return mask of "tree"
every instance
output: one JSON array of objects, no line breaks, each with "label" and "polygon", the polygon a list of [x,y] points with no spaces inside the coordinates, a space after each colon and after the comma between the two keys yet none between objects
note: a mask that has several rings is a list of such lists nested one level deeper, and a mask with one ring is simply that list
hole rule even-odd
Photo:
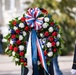
[{"label": "tree", "polygon": [[64,34],[63,35],[64,40],[65,42],[63,46],[62,45],[63,49],[62,52],[63,50],[62,55],[67,54],[73,50],[74,50],[74,44],[76,37],[76,26],[75,28],[76,24],[76,0],[49,0],[51,1],[47,0],[33,0],[32,4],[31,2],[29,6],[30,7],[38,7],[42,8],[47,9],[47,11],[51,14],[52,14],[53,19],[59,22],[62,28]]}]

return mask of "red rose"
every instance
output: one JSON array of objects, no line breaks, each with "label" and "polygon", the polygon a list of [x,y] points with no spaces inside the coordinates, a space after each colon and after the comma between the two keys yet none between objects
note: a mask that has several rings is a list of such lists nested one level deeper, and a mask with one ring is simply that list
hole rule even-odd
[{"label": "red rose", "polygon": [[58,50],[55,48],[54,47],[53,52],[56,52]]},{"label": "red rose", "polygon": [[51,37],[49,39],[50,43],[51,42],[55,39]]},{"label": "red rose", "polygon": [[10,50],[13,50],[13,46],[11,44],[9,47]]},{"label": "red rose", "polygon": [[20,56],[24,56],[24,52],[20,52],[19,54]]},{"label": "red rose", "polygon": [[23,23],[25,21],[25,17],[22,17],[21,20]]},{"label": "red rose", "polygon": [[51,22],[50,25],[53,26],[54,24],[54,22]]},{"label": "red rose", "polygon": [[18,44],[21,44],[21,42],[22,41],[18,40],[17,39],[16,44],[20,45]]},{"label": "red rose", "polygon": [[24,62],[24,59],[22,58],[21,57],[20,62]]},{"label": "red rose", "polygon": [[47,10],[42,9],[41,11],[46,14],[48,14]]},{"label": "red rose", "polygon": [[24,66],[27,66],[27,64],[28,63],[24,62]]},{"label": "red rose", "polygon": [[57,32],[53,32],[52,35],[53,36],[57,36]]},{"label": "red rose", "polygon": [[18,48],[16,47],[14,47],[14,51],[17,52],[18,50]]},{"label": "red rose", "polygon": [[20,32],[19,28],[18,30],[17,28],[16,33],[19,34]]},{"label": "red rose", "polygon": [[24,29],[25,31],[29,31],[29,27],[27,25]]},{"label": "red rose", "polygon": [[50,22],[50,25],[53,26],[54,24],[54,22]]},{"label": "red rose", "polygon": [[49,32],[47,30],[44,34],[46,37],[49,36]]},{"label": "red rose", "polygon": [[44,54],[45,55],[47,55],[47,51],[45,49]]},{"label": "red rose", "polygon": [[54,42],[52,42],[52,46],[55,46],[57,44]]},{"label": "red rose", "polygon": [[15,20],[11,23],[14,25],[18,24],[17,23]]},{"label": "red rose", "polygon": [[16,38],[16,35],[14,33],[11,37],[12,39]]}]

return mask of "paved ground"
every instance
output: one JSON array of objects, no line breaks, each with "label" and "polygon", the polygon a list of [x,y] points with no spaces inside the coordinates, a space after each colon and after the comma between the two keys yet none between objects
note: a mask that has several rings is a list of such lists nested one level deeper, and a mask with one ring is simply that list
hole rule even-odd
[{"label": "paved ground", "polygon": [[62,56],[64,57],[59,57],[59,61],[60,69],[62,70],[63,74],[64,75],[71,75],[71,71],[70,73],[72,65],[73,61],[72,63],[73,59],[73,56]]},{"label": "paved ground", "polygon": [[[0,75],[20,75],[20,66],[15,66],[14,62],[12,62],[12,58],[7,56],[8,55],[0,55]],[[63,75],[71,75],[70,69],[71,71],[72,61],[73,57],[71,56],[60,56],[59,59],[59,63],[61,71],[62,69]]]}]

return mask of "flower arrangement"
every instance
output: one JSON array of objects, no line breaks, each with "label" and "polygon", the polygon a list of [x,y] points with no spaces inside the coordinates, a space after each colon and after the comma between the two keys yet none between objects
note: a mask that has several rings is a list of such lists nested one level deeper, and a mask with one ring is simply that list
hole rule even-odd
[{"label": "flower arrangement", "polygon": [[[28,61],[27,63],[27,51],[28,53],[27,47],[29,43],[29,37],[31,36],[32,39],[31,40],[33,45],[34,41],[35,33],[38,40],[38,42],[36,42],[36,43],[38,47],[36,52],[37,54],[37,59],[38,65],[41,65],[43,60],[39,58],[41,58],[39,51],[38,52],[39,48],[38,43],[39,43],[43,54],[41,55],[43,55],[47,65],[49,65],[50,61],[50,58],[52,58],[61,52],[60,50],[62,42],[61,31],[61,29],[58,23],[53,20],[51,15],[49,15],[47,11],[43,9],[39,8],[29,8],[27,12],[25,13],[27,14],[22,14],[24,15],[20,18],[18,17],[10,21],[9,22],[9,33],[5,38],[8,40],[9,44],[6,50],[6,52],[9,56],[13,56],[13,59],[17,65],[22,65],[26,67],[27,67]],[[33,57],[34,52],[33,50],[33,53],[31,49],[32,55]],[[33,47],[35,45],[34,43]],[[30,55],[30,54],[28,55],[29,57]],[[30,33],[31,31],[31,35]],[[32,36],[34,35],[34,37]],[[33,59],[32,57],[31,59]],[[34,31],[34,34],[33,33]]]}]

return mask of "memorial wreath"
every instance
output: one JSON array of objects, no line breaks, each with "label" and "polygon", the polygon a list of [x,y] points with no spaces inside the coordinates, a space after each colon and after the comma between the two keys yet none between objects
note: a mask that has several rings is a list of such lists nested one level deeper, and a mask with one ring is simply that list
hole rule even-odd
[{"label": "memorial wreath", "polygon": [[9,22],[9,32],[7,36],[5,37],[8,41],[9,44],[6,50],[6,52],[9,56],[13,56],[13,59],[17,65],[21,65],[27,67],[29,70],[32,69],[32,68],[37,69],[37,66],[41,65],[45,70],[48,74],[47,66],[45,65],[50,65],[48,64],[52,61],[50,59],[52,58],[61,52],[60,50],[62,41],[61,33],[61,29],[59,24],[53,20],[51,15],[49,14],[48,13],[45,9],[39,8],[35,7],[37,8],[29,8],[26,13],[27,14],[22,14],[24,15],[20,18],[18,17],[10,21]]}]

